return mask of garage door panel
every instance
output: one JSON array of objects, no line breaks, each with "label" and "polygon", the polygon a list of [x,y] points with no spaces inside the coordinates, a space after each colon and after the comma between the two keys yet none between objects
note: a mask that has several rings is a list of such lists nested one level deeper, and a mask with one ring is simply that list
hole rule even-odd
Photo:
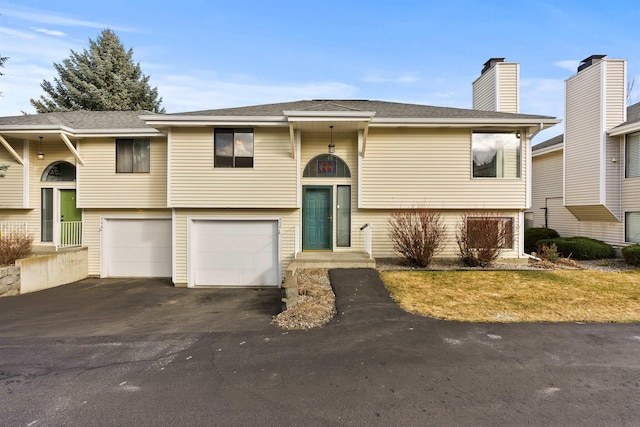
[{"label": "garage door panel", "polygon": [[113,277],[170,277],[172,272],[171,219],[109,219],[107,230],[107,264],[108,276]]},{"label": "garage door panel", "polygon": [[191,258],[191,264],[193,271],[193,286],[214,286],[218,285],[233,286],[279,286],[281,281],[279,263],[278,230],[278,220],[196,220],[193,224],[190,236]]}]

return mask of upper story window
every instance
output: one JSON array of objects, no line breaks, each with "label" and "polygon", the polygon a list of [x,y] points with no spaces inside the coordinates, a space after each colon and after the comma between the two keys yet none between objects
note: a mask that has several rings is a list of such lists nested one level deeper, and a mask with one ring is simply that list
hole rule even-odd
[{"label": "upper story window", "polygon": [[472,156],[473,178],[521,178],[521,154],[522,150],[519,132],[472,132]]},{"label": "upper story window", "polygon": [[636,132],[628,135],[626,135],[625,152],[625,178],[629,178],[640,177],[640,132]]},{"label": "upper story window", "polygon": [[351,174],[348,166],[342,159],[334,155],[328,154],[323,154],[315,157],[308,162],[303,172],[303,177],[325,177],[350,178]]},{"label": "upper story window", "polygon": [[254,132],[252,128],[244,129],[240,128],[234,129],[224,129],[215,129],[214,134],[214,167],[219,168],[252,168],[254,165]]},{"label": "upper story window", "polygon": [[116,139],[116,173],[150,173],[150,139]]}]

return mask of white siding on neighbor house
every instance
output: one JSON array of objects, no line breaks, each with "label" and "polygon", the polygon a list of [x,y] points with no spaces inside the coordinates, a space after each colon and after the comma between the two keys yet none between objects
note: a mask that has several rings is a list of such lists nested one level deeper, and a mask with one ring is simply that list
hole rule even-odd
[{"label": "white siding on neighbor house", "polygon": [[565,205],[596,205],[600,203],[600,170],[601,146],[603,134],[601,111],[601,65],[592,65],[566,81],[566,123],[564,152],[565,150]]},{"label": "white siding on neighbor house", "polygon": [[[370,129],[367,140],[365,156],[362,160],[361,208],[395,209],[417,206],[438,209],[524,209],[526,205],[526,168],[525,155],[521,156],[522,178],[471,178],[471,129],[422,129],[406,128],[389,130],[385,129]],[[523,143],[523,153],[527,150]]]},{"label": "white siding on neighbor house", "polygon": [[216,219],[233,218],[281,218],[280,238],[281,258],[281,269],[283,276],[294,256],[294,248],[295,224],[299,223],[300,209],[216,209],[175,209],[174,221],[175,238],[174,245],[174,274],[173,281],[178,286],[187,286],[188,238],[187,240],[189,218],[212,218]]},{"label": "white siding on neighbor house", "polygon": [[[545,227],[545,215],[544,210],[546,197],[547,217],[547,227],[556,230],[562,237],[583,236],[598,239],[617,246],[621,245],[622,223],[615,221],[580,221],[563,205],[562,192],[562,149],[548,154],[533,157],[532,206],[528,211],[534,213],[534,227]],[[606,209],[602,206],[590,208],[593,212],[599,212]]]},{"label": "white siding on neighbor house", "polygon": [[[534,213],[534,227],[545,227],[545,222],[544,208],[546,199],[548,204],[552,200],[558,200],[561,207],[563,203],[563,154],[561,149],[541,156],[532,157],[532,201],[531,208],[527,210]],[[570,212],[566,211],[572,220],[576,220]]]},{"label": "white siding on neighbor house", "polygon": [[622,219],[621,208],[621,183],[624,172],[623,163],[621,160],[621,152],[620,137],[606,137],[606,157],[604,162],[606,173],[606,206],[618,219]]},{"label": "white siding on neighbor house", "polygon": [[101,254],[101,237],[102,229],[101,218],[105,217],[110,218],[136,218],[141,219],[149,217],[164,217],[171,218],[171,210],[164,209],[160,210],[117,209],[84,209],[83,221],[83,242],[84,246],[88,247],[89,275],[94,276],[99,276],[101,272],[100,270]]},{"label": "white siding on neighbor house", "polygon": [[488,70],[475,80],[472,85],[473,109],[488,111],[496,111],[497,106],[496,91],[497,87],[496,78],[496,67],[494,66]]},{"label": "white siding on neighbor house", "polygon": [[498,90],[497,111],[511,113],[519,113],[519,63],[507,63],[505,62],[496,64],[497,70],[497,82]]},{"label": "white siding on neighbor house", "polygon": [[167,158],[167,143],[165,138],[150,138],[150,173],[116,173],[116,157],[115,152],[116,138],[87,138],[80,141],[80,153],[85,165],[78,167],[78,180],[80,184],[78,191],[78,206],[84,208],[137,208],[141,209],[166,208]]},{"label": "white siding on neighbor house", "polygon": [[[0,166],[5,165],[10,166],[6,171],[0,172],[5,174],[4,178],[0,179],[0,209],[20,209],[24,208],[24,166],[17,162],[5,147],[0,144]],[[15,150],[20,157],[23,157],[23,142],[10,142],[10,146]],[[28,162],[27,158],[24,162]]]},{"label": "white siding on neighbor house", "polygon": [[292,156],[289,128],[254,128],[254,168],[214,168],[213,127],[203,128],[173,128],[171,134],[170,207],[230,208],[296,208],[296,171],[297,161]]}]

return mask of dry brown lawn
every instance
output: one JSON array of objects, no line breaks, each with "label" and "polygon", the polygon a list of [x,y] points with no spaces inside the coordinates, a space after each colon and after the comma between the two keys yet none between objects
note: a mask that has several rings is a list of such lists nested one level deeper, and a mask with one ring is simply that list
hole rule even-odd
[{"label": "dry brown lawn", "polygon": [[406,310],[413,313],[440,319],[476,322],[640,322],[640,271],[610,272],[583,270],[525,271],[389,271],[380,273],[393,298]]}]

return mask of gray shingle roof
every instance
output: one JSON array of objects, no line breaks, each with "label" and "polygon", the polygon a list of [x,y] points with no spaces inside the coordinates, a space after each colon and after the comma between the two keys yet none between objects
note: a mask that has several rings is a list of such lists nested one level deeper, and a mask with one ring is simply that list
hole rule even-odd
[{"label": "gray shingle roof", "polygon": [[366,100],[303,100],[299,101],[258,105],[234,108],[227,108],[211,110],[205,110],[171,114],[169,115],[191,116],[282,116],[284,111],[350,111],[375,112],[375,118],[467,118],[472,119],[476,118],[499,119],[553,119],[553,117],[536,115],[518,114],[445,107],[438,107],[425,105]]},{"label": "gray shingle roof", "polygon": [[91,129],[135,129],[139,128],[154,129],[146,125],[144,121],[139,118],[140,115],[149,115],[156,114],[145,110],[140,111],[80,111],[58,112],[16,116],[0,117],[0,126],[6,125],[27,126],[45,126],[49,125],[56,126],[65,126],[76,130]]},{"label": "gray shingle roof", "polygon": [[562,144],[564,140],[564,136],[565,135],[561,134],[554,137],[540,143],[532,147],[532,151],[536,152],[535,151],[550,147],[555,145]]}]

